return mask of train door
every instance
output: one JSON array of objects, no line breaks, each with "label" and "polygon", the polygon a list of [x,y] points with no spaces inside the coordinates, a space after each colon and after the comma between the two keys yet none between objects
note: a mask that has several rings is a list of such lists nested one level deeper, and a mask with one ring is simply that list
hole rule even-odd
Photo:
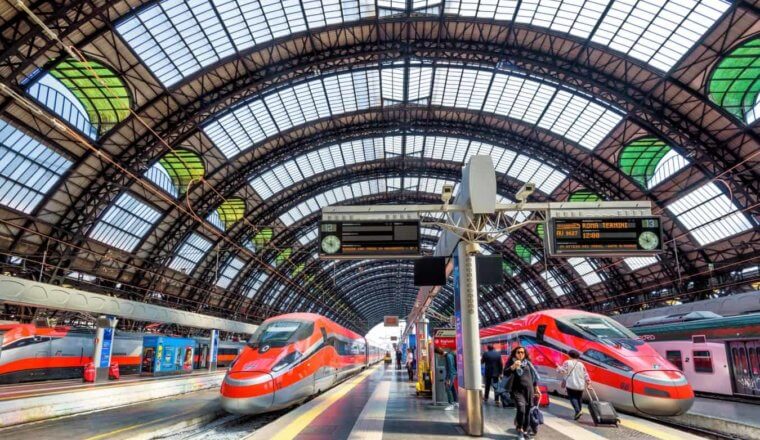
[{"label": "train door", "polygon": [[49,377],[53,375],[52,364],[52,343],[50,337],[42,336],[34,336],[35,357],[40,368],[34,372],[33,375],[38,378]]},{"label": "train door", "polygon": [[760,395],[760,368],[758,356],[758,351],[760,348],[760,340],[752,341],[733,341],[729,342],[729,352],[733,377],[733,382],[735,393],[740,394],[754,396]]}]

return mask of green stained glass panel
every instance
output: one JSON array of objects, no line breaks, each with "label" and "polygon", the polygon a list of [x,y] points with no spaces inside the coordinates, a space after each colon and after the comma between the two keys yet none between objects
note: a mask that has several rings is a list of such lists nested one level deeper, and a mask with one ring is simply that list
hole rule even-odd
[{"label": "green stained glass panel", "polygon": [[663,157],[670,151],[670,147],[663,141],[657,138],[651,137],[645,137],[633,141],[626,145],[620,153],[619,162],[620,169],[626,174],[638,182],[641,186],[646,187],[654,174],[658,164]]},{"label": "green stained glass panel", "polygon": [[536,232],[538,236],[542,239],[544,238],[544,225],[542,224],[538,224],[536,227]]},{"label": "green stained glass panel", "polygon": [[717,65],[708,83],[708,92],[710,99],[746,123],[751,123],[758,119],[760,107],[759,97],[760,93],[760,38],[755,38],[742,44],[725,56]]},{"label": "green stained glass panel", "polygon": [[243,218],[245,211],[245,203],[242,199],[234,198],[226,201],[217,209],[219,216],[224,223],[226,228]]},{"label": "green stained glass panel", "polygon": [[521,259],[527,263],[531,263],[533,257],[533,253],[532,252],[528,247],[521,244],[517,244],[515,247],[515,252],[518,256]]},{"label": "green stained glass panel", "polygon": [[600,201],[601,197],[591,191],[587,190],[579,190],[574,192],[569,196],[568,201],[573,202],[587,202]]},{"label": "green stained glass panel", "polygon": [[87,112],[91,122],[98,127],[98,133],[102,134],[106,132],[129,116],[131,106],[129,93],[125,84],[120,77],[107,67],[95,61],[82,62],[74,59],[68,59],[55,66],[49,73],[67,87],[81,103]]},{"label": "green stained glass panel", "polygon": [[273,235],[273,228],[263,228],[257,233],[253,237],[252,241],[256,249],[260,249],[266,246],[268,242],[272,239]]},{"label": "green stained glass panel", "polygon": [[275,266],[279,266],[290,258],[292,254],[292,250],[291,248],[288,248],[284,249],[276,256],[275,261]]},{"label": "green stained glass panel", "polygon": [[203,177],[205,173],[205,169],[203,161],[196,153],[186,150],[171,151],[162,157],[159,161],[160,165],[165,169],[179,193],[184,193],[188,185],[191,181],[199,179]]},{"label": "green stained glass panel", "polygon": [[502,266],[504,273],[511,277],[515,276],[515,271],[511,264],[505,261],[503,261]]}]

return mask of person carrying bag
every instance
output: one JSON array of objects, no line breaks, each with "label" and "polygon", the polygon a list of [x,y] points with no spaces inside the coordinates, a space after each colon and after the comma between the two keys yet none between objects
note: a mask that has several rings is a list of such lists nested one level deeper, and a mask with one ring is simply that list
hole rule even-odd
[{"label": "person carrying bag", "polygon": [[533,404],[534,396],[539,395],[538,382],[540,378],[535,368],[531,363],[526,349],[520,345],[513,349],[504,371],[504,376],[509,378],[509,391],[516,407],[515,425],[518,436],[518,440],[525,440],[526,437],[530,437],[530,411]]},{"label": "person carrying bag", "polygon": [[558,369],[558,373],[563,377],[560,387],[568,394],[571,403],[575,412],[574,416],[574,420],[578,420],[582,414],[582,397],[585,389],[591,389],[590,380],[588,373],[583,363],[579,360],[580,356],[579,352],[575,350],[570,350],[569,354],[570,358],[563,363]]}]

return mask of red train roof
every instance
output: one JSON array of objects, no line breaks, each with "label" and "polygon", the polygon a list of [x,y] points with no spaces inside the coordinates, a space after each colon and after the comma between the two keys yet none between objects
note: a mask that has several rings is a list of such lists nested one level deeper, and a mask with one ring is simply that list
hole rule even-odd
[{"label": "red train roof", "polygon": [[603,316],[578,309],[547,309],[522,316],[518,318],[488,327],[480,330],[480,336],[484,337],[496,335],[512,331],[514,331],[514,327],[523,327],[545,316],[553,319],[562,318],[568,316],[588,315],[593,316]]}]

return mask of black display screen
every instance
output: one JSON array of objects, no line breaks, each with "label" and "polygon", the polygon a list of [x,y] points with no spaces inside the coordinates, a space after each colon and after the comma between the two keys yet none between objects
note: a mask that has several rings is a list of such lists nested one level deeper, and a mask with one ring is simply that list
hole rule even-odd
[{"label": "black display screen", "polygon": [[419,220],[413,221],[345,221],[341,222],[333,221],[325,221],[320,223],[319,234],[319,250],[320,258],[334,259],[369,258],[414,258],[420,256],[420,245]]},{"label": "black display screen", "polygon": [[612,218],[552,219],[549,224],[550,233],[548,234],[551,254],[566,256],[614,256],[651,255],[663,250],[662,225],[660,217],[616,217]]}]

